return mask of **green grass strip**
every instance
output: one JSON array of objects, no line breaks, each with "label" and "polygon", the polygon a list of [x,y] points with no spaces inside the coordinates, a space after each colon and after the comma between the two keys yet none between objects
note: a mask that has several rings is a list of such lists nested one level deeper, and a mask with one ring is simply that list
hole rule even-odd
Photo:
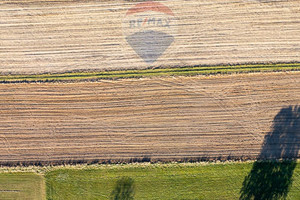
[{"label": "green grass strip", "polygon": [[104,71],[100,72],[73,72],[58,74],[49,74],[27,75],[0,75],[0,82],[36,82],[59,81],[86,80],[109,79],[136,78],[158,76],[190,76],[201,75],[224,74],[240,73],[261,72],[288,71],[298,71],[300,68],[300,63],[289,63],[287,64],[262,64],[227,66],[226,65],[220,66],[206,66],[188,67],[166,68],[153,69],[131,70]]}]

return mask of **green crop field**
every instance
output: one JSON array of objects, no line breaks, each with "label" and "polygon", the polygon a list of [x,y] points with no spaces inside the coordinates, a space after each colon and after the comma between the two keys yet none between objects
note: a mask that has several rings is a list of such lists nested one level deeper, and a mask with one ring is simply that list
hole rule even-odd
[{"label": "green crop field", "polygon": [[151,77],[158,76],[190,76],[201,75],[224,74],[240,73],[261,72],[288,71],[298,71],[300,68],[300,63],[289,63],[285,64],[259,64],[253,65],[217,66],[207,66],[189,67],[167,68],[146,69],[136,70],[122,70],[112,71],[90,72],[72,72],[60,74],[48,74],[26,75],[0,75],[0,82],[4,83],[15,82],[20,82],[24,81],[33,82],[63,81],[82,80],[114,79],[131,78]]},{"label": "green crop field", "polygon": [[45,192],[44,177],[40,175],[33,173],[19,172],[17,173],[0,173],[0,199],[3,200],[13,200],[17,199],[28,200],[36,200],[45,199]]}]

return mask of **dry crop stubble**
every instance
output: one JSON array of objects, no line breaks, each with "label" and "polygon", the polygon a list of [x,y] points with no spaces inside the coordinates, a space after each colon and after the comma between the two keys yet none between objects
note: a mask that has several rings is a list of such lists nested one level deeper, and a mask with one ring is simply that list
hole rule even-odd
[{"label": "dry crop stubble", "polygon": [[[299,62],[299,47],[300,35],[299,30],[300,4],[298,0],[279,1],[259,1],[231,0],[225,2],[221,0],[206,1],[202,0],[174,1],[163,1],[162,3],[173,11],[177,20],[175,26],[177,31],[170,31],[175,40],[154,63],[150,64],[144,62],[127,42],[122,23],[128,10],[139,3],[118,0],[110,1],[36,1],[0,1],[0,17],[2,21],[0,32],[0,71],[4,73],[23,74],[50,73],[77,70],[92,70],[140,68],[175,66],[213,65],[247,63],[286,62]],[[139,41],[134,39],[134,43]]]},{"label": "dry crop stubble", "polygon": [[[262,82],[262,84],[257,86],[256,88],[252,88],[248,83],[250,74],[247,76],[240,76],[236,77],[233,74],[234,84],[232,85],[226,85],[223,87],[221,92],[216,93],[208,91],[203,88],[199,91],[199,86],[196,80],[191,84],[187,85],[181,84],[177,77],[173,77],[174,80],[168,81],[164,78],[160,79],[165,85],[172,86],[177,86],[182,88],[189,93],[197,95],[201,94],[207,97],[216,104],[225,113],[233,109],[239,108],[242,113],[238,116],[239,120],[236,120],[234,126],[240,126],[242,132],[246,133],[252,136],[252,139],[250,138],[247,139],[243,138],[239,141],[242,145],[245,141],[249,146],[249,140],[251,145],[255,148],[258,144],[262,144],[264,139],[262,136],[268,131],[262,132],[263,128],[266,127],[266,123],[271,128],[271,122],[261,121],[256,121],[256,123],[246,127],[243,123],[247,120],[255,119],[256,115],[268,114],[272,108],[268,107],[260,107],[261,101],[268,101],[267,99],[263,100],[255,94],[255,91],[267,88],[267,83]],[[246,103],[250,105],[245,111],[240,102],[230,96],[233,93],[243,93],[245,97],[249,98],[249,102]],[[277,94],[275,91],[273,99],[280,99],[283,94]],[[292,81],[295,85],[299,84],[299,79],[294,79],[294,77],[291,77]],[[246,157],[249,156],[249,151],[245,150],[242,154]],[[222,101],[226,99],[230,101],[224,104]],[[235,116],[229,112],[230,116],[234,118]],[[267,116],[271,118],[273,116]]]},{"label": "dry crop stubble", "polygon": [[254,158],[259,154],[264,137],[270,130],[274,116],[284,107],[299,104],[299,72],[239,74],[223,76],[169,77],[159,78],[127,79],[114,81],[108,80],[97,82],[59,83],[0,84],[0,102],[2,106],[0,132],[5,134],[10,146],[10,155],[5,147],[0,148],[1,162],[32,161],[56,162],[72,160],[76,161],[107,160],[128,160],[132,158],[139,158],[179,160],[186,158]]},{"label": "dry crop stubble", "polygon": [[[252,135],[253,139],[249,138],[245,141],[251,140],[255,140],[252,143],[257,145],[258,143],[262,142],[262,138],[259,136],[260,132],[259,125],[262,122],[257,122],[256,124],[252,124],[251,127],[245,127],[242,123],[248,119],[252,119],[255,117],[257,110],[256,102],[254,100],[255,97],[249,93],[249,87],[242,76],[237,77],[232,77],[233,79],[238,78],[235,80],[233,85],[226,85],[222,87],[220,92],[216,93],[214,92],[208,91],[204,88],[199,87],[197,80],[188,85],[180,84],[174,77],[174,81],[168,81],[161,80],[167,84],[180,86],[185,88],[184,90],[188,92],[196,95],[198,94],[206,96],[208,99],[216,104],[222,112],[227,113],[233,118],[237,117],[236,115],[229,112],[227,112],[237,108],[241,111],[238,117],[239,120],[236,120],[233,126],[240,126],[242,132],[247,134]],[[250,98],[249,104],[251,105],[247,110],[243,110],[243,107],[234,99],[232,99],[231,94],[237,92],[241,92],[239,91],[244,91],[245,95]],[[242,144],[244,141],[244,139],[238,141]],[[244,155],[248,155],[250,152],[244,152]],[[249,118],[249,110],[252,114]],[[223,101],[225,100],[229,100],[225,103]],[[263,114],[266,111],[262,111]]]}]

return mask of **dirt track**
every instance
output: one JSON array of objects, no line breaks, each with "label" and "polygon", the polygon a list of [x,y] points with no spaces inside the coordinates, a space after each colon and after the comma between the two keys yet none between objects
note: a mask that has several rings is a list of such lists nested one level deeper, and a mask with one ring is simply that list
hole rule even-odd
[{"label": "dirt track", "polygon": [[90,83],[66,83],[0,84],[0,143],[0,162],[11,161],[17,161],[85,159],[110,159],[142,157],[161,158],[206,157],[232,156],[237,157],[251,157],[259,155],[264,137],[271,129],[274,117],[283,108],[300,104],[300,72],[295,72],[285,73],[255,74],[222,76],[139,79],[112,81],[105,81]]},{"label": "dirt track", "polygon": [[175,39],[171,45],[156,62],[149,64],[145,63],[127,43],[124,35],[128,30],[124,29],[122,25],[127,10],[137,4],[132,2],[115,0],[111,1],[81,0],[76,1],[68,0],[51,1],[45,0],[1,0],[0,5],[0,73],[27,73],[58,72],[82,69],[94,69],[141,68],[163,66],[180,66],[206,64],[259,62],[285,62],[300,61],[300,0],[294,0],[279,1],[273,0],[213,0],[209,1],[203,0],[181,0],[163,1],[174,13],[177,20],[173,25],[176,29],[171,33]]}]

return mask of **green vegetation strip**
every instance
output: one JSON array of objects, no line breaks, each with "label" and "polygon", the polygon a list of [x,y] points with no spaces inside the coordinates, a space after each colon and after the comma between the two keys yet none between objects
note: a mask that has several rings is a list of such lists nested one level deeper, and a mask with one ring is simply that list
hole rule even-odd
[{"label": "green vegetation strip", "polygon": [[133,70],[110,71],[96,72],[75,72],[59,74],[50,74],[28,75],[0,75],[0,82],[18,82],[27,81],[32,82],[39,81],[43,82],[50,81],[61,81],[78,80],[111,79],[132,78],[136,78],[156,76],[190,76],[199,75],[222,74],[240,73],[259,72],[288,71],[296,71],[300,69],[300,63],[291,63],[287,64],[267,64],[247,65],[225,66],[205,66],[193,67],[163,68],[155,69]]},{"label": "green vegetation strip", "polygon": [[[296,200],[300,199],[300,164],[293,161],[282,161],[280,162],[269,162],[265,163],[257,162],[236,162],[214,163],[193,163],[151,164],[147,163],[141,164],[107,165],[89,165],[34,167],[0,168],[0,199],[45,199],[45,192],[47,199],[56,200],[82,200],[97,199],[102,200],[112,199],[117,196],[121,199],[131,199],[129,198],[124,198],[124,194],[137,200],[144,199],[158,200],[201,199],[220,199],[224,200],[239,199],[287,199]],[[45,191],[44,184],[47,186]]]}]

